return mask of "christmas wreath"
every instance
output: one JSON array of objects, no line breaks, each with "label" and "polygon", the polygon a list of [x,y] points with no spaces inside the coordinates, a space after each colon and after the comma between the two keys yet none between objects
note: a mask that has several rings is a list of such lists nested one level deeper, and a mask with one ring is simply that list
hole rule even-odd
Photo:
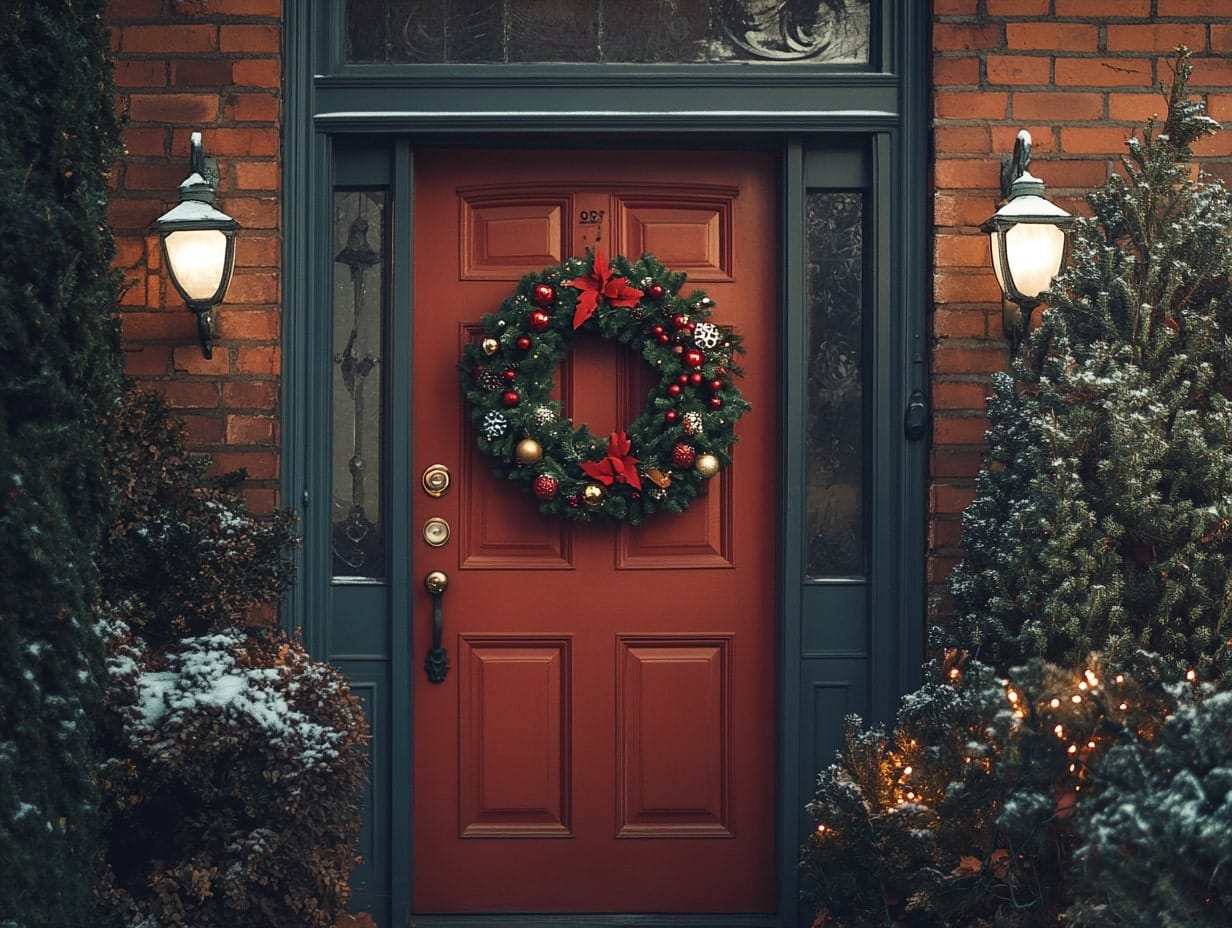
[{"label": "christmas wreath", "polygon": [[[739,373],[732,360],[742,350],[739,337],[710,322],[713,301],[700,290],[681,296],[687,274],[669,271],[651,254],[632,262],[619,254],[609,262],[601,251],[589,252],[523,278],[498,311],[482,317],[483,338],[466,345],[459,368],[479,447],[494,460],[495,472],[533,493],[543,511],[579,521],[626,520],[636,524],[657,511],[683,512],[705,483],[729,462],[735,422],[751,408],[732,381]],[[606,443],[562,414],[560,402],[551,398],[555,372],[578,332],[618,341],[639,353],[660,376],[640,417],[623,431],[612,433]]]}]

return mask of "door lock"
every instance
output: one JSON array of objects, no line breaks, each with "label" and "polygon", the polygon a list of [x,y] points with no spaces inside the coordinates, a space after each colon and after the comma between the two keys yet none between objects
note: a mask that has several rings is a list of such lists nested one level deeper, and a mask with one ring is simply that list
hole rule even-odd
[{"label": "door lock", "polygon": [[446,465],[437,463],[427,467],[423,473],[421,481],[425,493],[434,498],[439,498],[447,492],[451,484],[451,475]]},{"label": "door lock", "polygon": [[432,547],[441,547],[447,543],[452,533],[449,524],[444,518],[434,517],[426,521],[422,530],[422,535],[425,543]]}]

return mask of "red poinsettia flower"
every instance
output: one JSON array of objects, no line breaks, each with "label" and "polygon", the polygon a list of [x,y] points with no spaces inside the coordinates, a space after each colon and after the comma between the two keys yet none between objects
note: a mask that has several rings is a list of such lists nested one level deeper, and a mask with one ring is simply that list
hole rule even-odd
[{"label": "red poinsettia flower", "polygon": [[590,274],[569,281],[568,285],[581,291],[576,305],[573,326],[576,331],[596,310],[600,295],[611,306],[630,308],[636,306],[644,292],[631,286],[624,277],[613,274],[602,251],[596,250]]},{"label": "red poinsettia flower", "polygon": [[580,464],[581,469],[589,477],[607,487],[617,484],[627,485],[637,490],[641,490],[640,476],[637,471],[638,459],[630,454],[631,442],[626,433],[622,431],[611,433],[606,457],[598,461],[587,461]]}]

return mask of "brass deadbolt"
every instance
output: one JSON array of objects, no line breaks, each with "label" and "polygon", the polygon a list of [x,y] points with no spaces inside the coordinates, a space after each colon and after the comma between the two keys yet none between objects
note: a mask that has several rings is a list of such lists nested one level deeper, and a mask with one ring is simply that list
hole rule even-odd
[{"label": "brass deadbolt", "polygon": [[428,466],[423,473],[421,482],[424,490],[428,495],[434,498],[439,498],[447,492],[451,484],[451,474],[446,466],[438,463]]}]

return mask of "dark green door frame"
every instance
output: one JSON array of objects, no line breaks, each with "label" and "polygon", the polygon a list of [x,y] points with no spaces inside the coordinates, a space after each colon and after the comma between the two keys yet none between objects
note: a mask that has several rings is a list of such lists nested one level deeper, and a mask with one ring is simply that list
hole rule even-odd
[{"label": "dark green door frame", "polygon": [[[836,744],[821,744],[812,694],[847,687],[855,708],[874,720],[892,719],[899,695],[914,685],[923,648],[926,441],[906,441],[903,420],[913,390],[928,394],[925,341],[927,299],[927,5],[901,0],[882,19],[881,74],[799,74],[767,69],[519,67],[516,81],[500,70],[440,69],[427,76],[389,69],[338,67],[339,22],[321,3],[288,0],[286,23],[283,470],[284,499],[301,510],[304,546],[299,555],[300,578],[284,611],[286,625],[302,628],[312,653],[329,657],[331,610],[328,446],[330,343],[330,207],[334,185],[367,178],[390,186],[395,254],[410,254],[413,145],[448,142],[528,144],[550,124],[555,145],[626,144],[632,126],[642,141],[684,149],[712,144],[776,148],[781,153],[782,345],[782,524],[779,588],[779,924],[785,928],[810,921],[797,902],[796,865],[812,778]],[[871,571],[867,592],[868,634],[863,651],[828,651],[808,637],[812,621],[833,591],[803,578],[801,496],[803,488],[804,304],[802,203],[808,190],[856,183],[869,193],[870,344],[875,361],[869,375]],[[390,925],[403,928],[411,910],[409,886],[413,849],[409,828],[412,796],[384,781],[380,805],[389,822],[378,837],[389,855],[376,879],[388,882]],[[389,681],[401,681],[380,697],[389,718],[409,720],[411,565],[392,562],[387,586]],[[390,343],[406,353],[390,363],[389,409],[410,408],[409,321],[393,313]],[[816,159],[852,149],[863,153],[865,178],[817,178]],[[396,724],[375,762],[387,771],[410,769],[409,726]],[[411,551],[408,495],[389,512],[390,550]],[[410,445],[406,429],[391,428],[389,472],[409,482]],[[410,306],[412,268],[395,266],[391,286],[394,307]]]}]

